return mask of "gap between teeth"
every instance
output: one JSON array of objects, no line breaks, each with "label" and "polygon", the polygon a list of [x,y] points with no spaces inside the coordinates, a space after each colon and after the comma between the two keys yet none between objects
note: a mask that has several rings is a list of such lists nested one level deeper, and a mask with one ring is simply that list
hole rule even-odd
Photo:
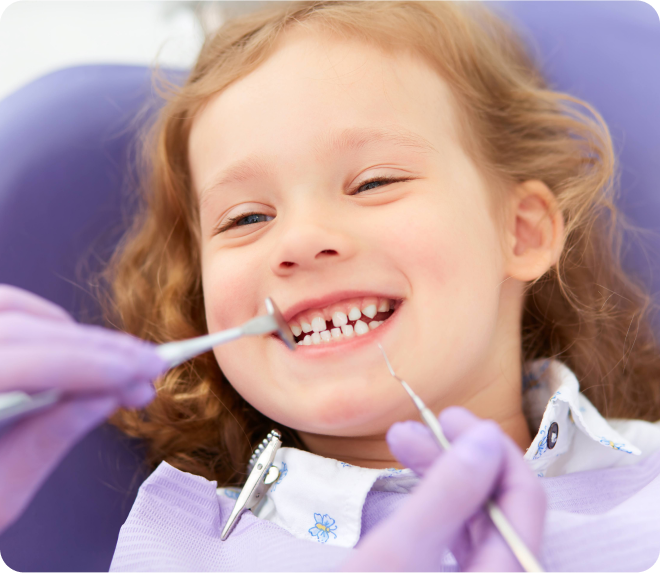
[{"label": "gap between teeth", "polygon": [[[327,330],[327,329],[317,332],[315,331],[308,334],[296,344],[301,345],[315,345],[335,341],[346,338],[350,338],[354,336],[361,336],[378,327],[383,321],[370,321],[368,324],[361,320],[357,320],[354,326],[347,324]],[[295,333],[292,327],[292,331]]]}]

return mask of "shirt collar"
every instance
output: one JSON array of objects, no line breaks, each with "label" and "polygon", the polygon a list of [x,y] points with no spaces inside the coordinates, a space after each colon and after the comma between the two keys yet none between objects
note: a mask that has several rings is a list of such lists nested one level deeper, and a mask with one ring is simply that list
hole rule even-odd
[{"label": "shirt collar", "polygon": [[640,455],[640,450],[616,431],[579,390],[579,383],[575,375],[568,367],[558,360],[545,359],[532,362],[526,365],[523,377],[523,410],[530,426],[538,431],[524,457],[539,476],[543,476],[558,458],[566,453],[571,447],[576,431],[584,434],[595,444],[605,448],[610,448],[633,455]]},{"label": "shirt collar", "polygon": [[280,470],[280,477],[269,490],[265,501],[256,512],[258,517],[271,521],[284,528],[296,537],[331,545],[354,547],[360,538],[363,507],[369,490],[393,491],[404,493],[409,491],[420,479],[409,469],[372,469],[355,466],[294,448],[282,447],[277,452],[274,463]]}]

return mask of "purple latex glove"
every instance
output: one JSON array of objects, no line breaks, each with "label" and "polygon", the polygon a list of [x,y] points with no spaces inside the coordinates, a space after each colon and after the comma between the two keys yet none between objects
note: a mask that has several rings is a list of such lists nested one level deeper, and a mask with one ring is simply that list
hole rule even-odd
[{"label": "purple latex glove", "polygon": [[143,407],[151,401],[155,394],[151,381],[168,368],[154,351],[155,346],[131,336],[98,327],[78,324],[60,307],[27,291],[6,285],[0,285],[0,392],[19,391],[30,393],[56,388],[64,392],[63,400],[56,405],[20,419],[0,433],[0,533],[16,520],[50,473],[75,443],[120,407]]},{"label": "purple latex glove", "polygon": [[537,556],[539,552],[546,507],[545,494],[540,482],[527,465],[519,448],[494,422],[481,420],[463,408],[451,407],[442,412],[439,419],[447,438],[452,442],[452,450],[445,452],[440,450],[428,428],[420,423],[411,421],[394,424],[387,433],[387,442],[393,454],[403,465],[411,468],[423,478],[408,500],[360,541],[352,555],[342,566],[344,571],[440,571],[446,550],[451,550],[463,571],[521,571],[521,566],[483,509],[487,499],[494,499],[527,546]]}]

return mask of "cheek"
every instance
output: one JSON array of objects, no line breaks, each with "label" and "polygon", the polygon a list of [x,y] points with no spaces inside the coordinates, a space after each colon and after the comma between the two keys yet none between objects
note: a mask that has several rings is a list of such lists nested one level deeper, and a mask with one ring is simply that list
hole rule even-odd
[{"label": "cheek", "polygon": [[258,282],[254,278],[254,267],[249,260],[245,261],[245,253],[240,257],[230,252],[207,253],[202,260],[202,278],[207,324],[210,332],[231,328],[253,317],[259,309],[255,306],[259,299],[254,288]]},{"label": "cheek", "polygon": [[387,251],[393,254],[411,274],[410,281],[418,280],[417,288],[451,289],[458,295],[465,289],[483,289],[492,282],[492,275],[498,276],[497,271],[500,265],[500,259],[494,225],[485,206],[478,201],[479,197],[474,197],[470,201],[468,192],[456,192],[454,196],[437,198],[421,197],[417,204],[411,202],[408,208],[397,217],[398,222],[385,233]]},{"label": "cheek", "polygon": [[460,262],[463,248],[460,242],[460,224],[450,213],[448,206],[437,199],[431,199],[427,196],[408,200],[404,208],[400,208],[390,217],[385,228],[378,233],[383,250],[407,276],[413,296],[421,294],[428,289],[445,289],[457,274],[457,266]]},{"label": "cheek", "polygon": [[411,296],[405,340],[429,358],[420,361],[419,368],[426,368],[428,374],[438,371],[440,362],[445,369],[456,361],[466,363],[487,346],[498,314],[497,284],[501,281],[501,258],[498,254],[495,227],[486,208],[466,193],[456,193],[455,198],[425,199],[422,204],[412,205],[409,214],[401,213],[388,235],[386,248],[394,255],[410,284]]}]

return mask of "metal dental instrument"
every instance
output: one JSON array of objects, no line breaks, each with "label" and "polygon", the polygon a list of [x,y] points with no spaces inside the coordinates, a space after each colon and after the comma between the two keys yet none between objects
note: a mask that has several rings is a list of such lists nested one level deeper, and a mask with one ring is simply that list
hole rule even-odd
[{"label": "metal dental instrument", "polygon": [[[543,572],[544,570],[531,552],[527,547],[497,505],[490,499],[486,504],[487,511],[491,519],[526,572]],[[415,394],[407,383],[396,375],[380,342],[378,346],[385,360],[390,373],[394,378],[400,382],[418,409],[424,422],[430,429],[440,447],[446,450],[451,449],[451,444],[447,439],[436,416],[428,409],[420,398]]]},{"label": "metal dental instrument", "polygon": [[[241,326],[191,339],[161,344],[155,350],[172,368],[200,354],[208,351],[217,346],[242,337],[274,333],[283,341],[290,350],[295,350],[297,346],[293,334],[273,300],[269,297],[265,299],[267,314],[253,318]],[[55,389],[50,389],[32,395],[21,391],[14,391],[0,394],[0,429],[12,422],[32,412],[45,408],[58,402],[62,396],[62,391]]]},{"label": "metal dental instrument", "polygon": [[228,520],[223,529],[221,536],[222,542],[228,537],[244,510],[255,508],[264,498],[271,485],[276,482],[280,475],[280,471],[276,466],[272,465],[277,451],[281,445],[281,434],[274,428],[258,447],[254,453],[248,465],[249,476],[238,497]]},{"label": "metal dental instrument", "polygon": [[269,297],[264,300],[268,314],[256,317],[240,326],[211,334],[187,340],[168,343],[159,346],[156,351],[163,359],[169,362],[170,369],[196,356],[224,343],[235,340],[244,336],[252,336],[270,333],[275,333],[287,346],[291,350],[295,350],[297,346],[293,334],[272,299]]}]

